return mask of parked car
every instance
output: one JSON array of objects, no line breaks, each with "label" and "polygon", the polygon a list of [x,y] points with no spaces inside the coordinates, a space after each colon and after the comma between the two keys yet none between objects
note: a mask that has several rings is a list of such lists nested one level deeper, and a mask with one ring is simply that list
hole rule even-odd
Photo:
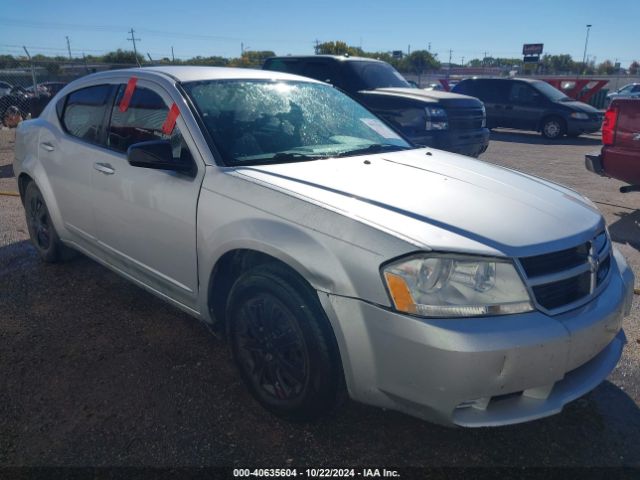
[{"label": "parked car", "polygon": [[327,84],[295,75],[246,69],[166,66],[103,72],[81,78],[66,86],[37,119],[22,122],[17,131],[14,166],[32,243],[44,262],[67,259],[71,249],[80,251],[170,303],[226,333],[242,379],[259,403],[275,414],[294,419],[314,418],[332,409],[345,392],[358,401],[400,411],[437,422],[472,427],[506,425],[551,415],[598,385],[616,365],[625,341],[621,320],[630,312],[634,275],[608,237],[603,218],[588,198],[557,184],[458,155],[411,145],[358,103]]},{"label": "parked car", "polygon": [[603,145],[600,152],[586,155],[585,159],[586,167],[589,171],[626,182],[631,185],[621,187],[621,192],[640,191],[640,99],[615,98],[605,114],[602,130],[602,141]]},{"label": "parked car", "polygon": [[[65,82],[60,82],[50,81],[48,82],[43,82],[38,84],[38,92],[40,95],[44,95],[52,97],[60,91],[67,83]],[[34,90],[32,85],[25,88],[26,91],[33,94]]]},{"label": "parked car", "polygon": [[476,157],[488,149],[489,132],[485,127],[485,113],[482,103],[471,97],[443,92],[429,91],[415,88],[389,64],[374,59],[344,56],[316,55],[302,56],[273,57],[266,60],[262,69],[298,74],[332,84],[362,104],[414,143]]},{"label": "parked car", "polygon": [[5,95],[9,94],[11,90],[13,87],[12,85],[6,82],[2,81],[0,81],[0,97]]},{"label": "parked car", "polygon": [[640,98],[640,83],[632,83],[624,86],[616,91],[607,94],[607,102],[609,103],[617,98]]},{"label": "parked car", "polygon": [[574,100],[546,82],[540,80],[519,78],[513,79],[491,78],[474,78],[463,80],[453,88],[453,92],[474,96],[483,101],[486,109],[487,123],[490,128],[501,127],[539,131],[545,138],[556,139],[566,135],[576,137],[584,133],[591,133],[599,130],[602,120],[602,113],[588,104]]},{"label": "parked car", "polygon": [[9,93],[1,97],[0,98],[0,123],[6,126],[15,126],[16,111],[19,118],[26,119],[30,111],[30,105],[32,94],[28,93],[22,86],[13,86]]}]

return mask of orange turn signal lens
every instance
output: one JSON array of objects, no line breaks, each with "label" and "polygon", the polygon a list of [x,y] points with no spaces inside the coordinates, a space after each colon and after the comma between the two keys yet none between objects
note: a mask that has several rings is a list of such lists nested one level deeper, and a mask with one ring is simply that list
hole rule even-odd
[{"label": "orange turn signal lens", "polygon": [[394,303],[397,310],[408,313],[416,313],[416,305],[408,287],[404,279],[400,276],[386,271],[384,274]]}]

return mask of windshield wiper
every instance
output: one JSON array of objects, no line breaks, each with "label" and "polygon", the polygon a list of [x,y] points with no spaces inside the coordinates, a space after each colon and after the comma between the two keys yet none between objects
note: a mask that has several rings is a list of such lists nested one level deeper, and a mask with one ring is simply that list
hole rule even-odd
[{"label": "windshield wiper", "polygon": [[396,151],[412,149],[416,147],[408,147],[391,144],[373,144],[366,147],[341,152],[335,155],[337,157],[341,157],[357,155],[371,153],[376,153]]},{"label": "windshield wiper", "polygon": [[268,159],[268,161],[296,161],[313,160],[317,159],[326,158],[326,155],[312,154],[307,154],[295,152],[278,152],[273,156]]}]

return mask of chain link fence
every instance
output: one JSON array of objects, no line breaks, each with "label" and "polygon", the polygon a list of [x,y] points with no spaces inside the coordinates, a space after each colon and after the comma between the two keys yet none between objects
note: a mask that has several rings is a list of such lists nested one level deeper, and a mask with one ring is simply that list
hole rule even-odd
[{"label": "chain link fence", "polygon": [[[3,59],[0,63],[0,127],[14,127],[23,119],[37,117],[51,99],[63,86],[72,81],[88,74],[107,70],[136,67],[136,64],[118,64],[93,62],[80,60],[66,61],[50,59],[45,60],[8,59],[2,55]],[[609,80],[609,84],[599,94],[590,99],[590,103],[599,108],[603,108],[607,91],[612,91],[627,83],[635,81],[640,81],[640,77],[619,76],[597,77]],[[427,74],[420,76],[404,73],[405,77],[424,87],[432,83],[438,86],[440,78],[449,78],[449,74]],[[469,75],[456,71],[452,78],[454,82]],[[483,76],[491,73],[485,72]]]},{"label": "chain link fence", "polygon": [[54,95],[68,83],[83,76],[101,71],[133,67],[138,65],[79,62],[66,62],[49,60],[45,61],[12,60],[0,65],[0,125],[10,128],[14,127],[21,121],[28,118],[37,117]]}]

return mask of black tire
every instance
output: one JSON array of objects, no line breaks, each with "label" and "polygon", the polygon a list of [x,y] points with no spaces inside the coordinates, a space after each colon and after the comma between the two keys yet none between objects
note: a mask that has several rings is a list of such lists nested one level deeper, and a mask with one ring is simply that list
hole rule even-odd
[{"label": "black tire", "polygon": [[564,121],[561,117],[554,116],[543,119],[541,129],[541,133],[545,138],[554,140],[562,137],[566,132],[566,126]]},{"label": "black tire", "polygon": [[295,273],[280,265],[266,264],[254,268],[241,275],[232,287],[227,305],[226,315],[232,353],[243,380],[254,398],[266,409],[278,416],[295,421],[311,420],[333,411],[344,397],[344,379],[336,341],[329,322],[312,289]]},{"label": "black tire", "polygon": [[31,241],[42,260],[49,263],[54,263],[70,259],[74,253],[71,249],[62,244],[55,229],[42,194],[36,184],[32,180],[25,189],[24,204],[27,224]]}]

